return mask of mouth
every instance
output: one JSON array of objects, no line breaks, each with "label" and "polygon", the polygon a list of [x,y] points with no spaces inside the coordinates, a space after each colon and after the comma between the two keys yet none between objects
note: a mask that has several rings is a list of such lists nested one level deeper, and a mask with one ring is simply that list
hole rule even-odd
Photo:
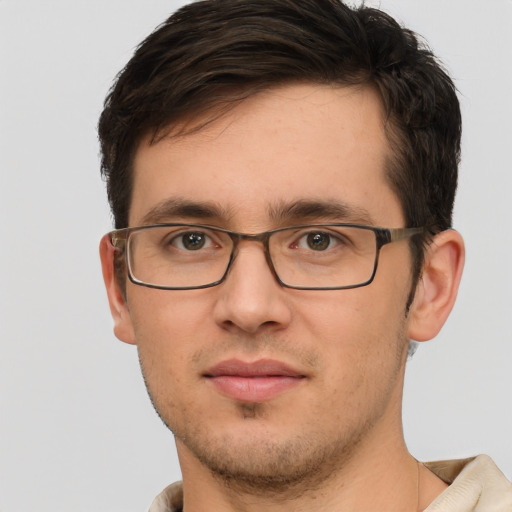
[{"label": "mouth", "polygon": [[253,362],[246,362],[235,359],[231,359],[222,362],[209,369],[203,376],[210,382],[218,392],[232,399],[243,402],[262,402],[267,401],[296,386],[303,382],[306,376],[298,371],[279,361],[267,359],[263,359]]}]

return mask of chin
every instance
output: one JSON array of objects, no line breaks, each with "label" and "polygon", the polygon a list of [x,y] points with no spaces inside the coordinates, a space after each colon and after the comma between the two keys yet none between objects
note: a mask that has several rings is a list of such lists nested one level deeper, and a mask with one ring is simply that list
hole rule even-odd
[{"label": "chin", "polygon": [[[350,459],[360,440],[362,429],[350,429],[352,433],[341,437],[339,429],[334,437],[327,432],[284,431],[277,426],[273,428],[262,421],[259,426],[255,417],[246,416],[243,427],[233,428],[228,427],[215,429],[210,424],[201,428],[188,428],[182,429],[174,425],[172,429],[176,437],[180,457],[192,457],[210,472],[213,477],[220,480],[225,484],[244,493],[259,494],[263,491],[282,495],[284,493],[296,495],[307,488],[311,489],[331,478],[344,463]],[[246,414],[257,414],[259,408],[252,404]],[[295,426],[300,428],[300,423],[296,422]]]}]

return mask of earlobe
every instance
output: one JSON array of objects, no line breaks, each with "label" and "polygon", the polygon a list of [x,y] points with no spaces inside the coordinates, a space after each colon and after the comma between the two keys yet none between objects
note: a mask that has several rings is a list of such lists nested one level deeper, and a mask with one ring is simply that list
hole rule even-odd
[{"label": "earlobe", "polygon": [[109,235],[105,235],[101,240],[100,245],[100,255],[103,277],[107,293],[110,309],[114,322],[114,333],[118,339],[126,343],[135,344],[135,338],[133,326],[127,305],[115,274],[114,263],[115,249],[112,244]]},{"label": "earlobe", "polygon": [[426,341],[435,337],[443,326],[455,302],[463,269],[465,252],[463,239],[459,233],[454,230],[450,229],[436,235],[426,251],[422,275],[417,285],[415,296],[409,315],[408,334],[409,338],[416,341]]}]

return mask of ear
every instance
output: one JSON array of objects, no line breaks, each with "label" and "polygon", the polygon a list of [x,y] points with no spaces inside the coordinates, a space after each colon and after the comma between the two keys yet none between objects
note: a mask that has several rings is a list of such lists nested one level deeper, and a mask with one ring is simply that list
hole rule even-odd
[{"label": "ear", "polygon": [[100,246],[100,254],[103,277],[108,297],[109,304],[114,323],[114,333],[117,338],[122,341],[131,344],[135,344],[135,336],[133,326],[127,305],[125,299],[117,281],[114,269],[114,261],[115,249],[108,234],[101,239]]},{"label": "ear", "polygon": [[418,282],[413,303],[412,303],[409,315],[408,334],[409,338],[416,341],[426,341],[435,337],[443,326],[455,302],[464,264],[465,249],[463,240],[460,234],[454,230],[450,229],[436,235],[426,252],[422,275]]}]

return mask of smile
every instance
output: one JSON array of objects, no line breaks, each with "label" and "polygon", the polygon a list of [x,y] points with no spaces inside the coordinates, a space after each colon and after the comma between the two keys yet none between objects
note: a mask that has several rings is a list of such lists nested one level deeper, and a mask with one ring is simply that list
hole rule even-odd
[{"label": "smile", "polygon": [[296,386],[305,379],[304,375],[285,364],[279,361],[264,359],[253,362],[245,362],[235,359],[231,359],[220,363],[208,370],[204,375],[221,394],[238,401],[247,402],[260,402],[267,401]]}]

